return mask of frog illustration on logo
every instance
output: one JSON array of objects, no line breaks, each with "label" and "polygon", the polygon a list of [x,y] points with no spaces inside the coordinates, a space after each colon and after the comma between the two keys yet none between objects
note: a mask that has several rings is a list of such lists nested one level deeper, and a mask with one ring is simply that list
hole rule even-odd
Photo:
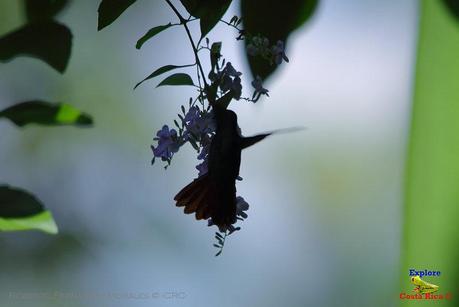
[{"label": "frog illustration on logo", "polygon": [[415,285],[416,286],[413,291],[417,293],[423,294],[428,293],[433,293],[439,290],[439,286],[432,284],[422,280],[419,275],[414,275],[416,276],[411,277],[411,283]]}]

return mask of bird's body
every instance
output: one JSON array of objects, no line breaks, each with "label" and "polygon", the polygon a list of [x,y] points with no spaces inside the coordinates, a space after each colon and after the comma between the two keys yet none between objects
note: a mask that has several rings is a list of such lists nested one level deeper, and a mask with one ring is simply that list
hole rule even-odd
[{"label": "bird's body", "polygon": [[196,212],[196,217],[198,220],[212,218],[212,222],[221,229],[226,229],[236,222],[236,179],[239,174],[241,159],[241,143],[242,137],[238,134],[237,116],[233,111],[222,109],[216,109],[214,113],[216,124],[216,132],[211,141],[208,159],[208,172],[195,180],[180,191],[174,198],[177,202],[177,206],[185,206],[185,213],[191,213]]},{"label": "bird's body", "polygon": [[221,108],[214,108],[214,115],[216,123],[216,130],[215,134],[212,138],[208,158],[208,172],[196,179],[181,190],[175,197],[176,205],[185,207],[184,212],[188,214],[196,212],[196,220],[212,218],[212,223],[218,226],[220,230],[224,231],[230,228],[236,221],[236,180],[239,175],[242,149],[246,148],[260,141],[272,133],[267,133],[249,137],[241,137],[240,130],[237,121],[237,116],[233,111]]}]

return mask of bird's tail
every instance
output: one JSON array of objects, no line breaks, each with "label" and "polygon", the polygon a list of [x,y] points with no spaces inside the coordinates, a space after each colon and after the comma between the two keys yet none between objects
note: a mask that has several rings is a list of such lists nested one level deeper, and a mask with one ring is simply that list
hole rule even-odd
[{"label": "bird's tail", "polygon": [[193,181],[182,189],[174,198],[176,202],[176,206],[180,207],[184,207],[184,213],[187,214],[196,213],[196,219],[199,220],[204,219],[208,219],[212,214],[212,206],[216,195],[215,194],[212,183],[208,174],[204,174]]},{"label": "bird's tail", "polygon": [[189,214],[194,213],[197,220],[212,218],[212,222],[221,229],[226,229],[232,224],[236,222],[236,211],[235,188],[234,184],[225,186],[231,187],[232,191],[225,191],[218,189],[216,185],[208,174],[204,174],[193,181],[182,189],[174,198],[177,207],[184,207],[184,213]]}]

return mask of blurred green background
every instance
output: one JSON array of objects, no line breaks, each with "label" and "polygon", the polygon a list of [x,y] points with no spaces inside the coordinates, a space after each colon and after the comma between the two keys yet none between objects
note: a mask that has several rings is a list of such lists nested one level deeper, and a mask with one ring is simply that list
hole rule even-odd
[{"label": "blurred green background", "polygon": [[[291,36],[287,50],[291,63],[283,64],[267,84],[271,96],[255,105],[241,101],[233,104],[244,135],[291,126],[307,126],[307,131],[273,137],[244,152],[238,191],[251,205],[241,231],[228,238],[222,256],[214,259],[213,230],[174,207],[173,196],[196,175],[196,153],[190,148],[182,149],[166,172],[160,165],[150,166],[152,137],[165,122],[171,124],[178,109],[194,91],[188,88],[154,88],[156,81],[149,81],[133,92],[132,87],[160,65],[190,63],[194,59],[184,38],[183,28],[175,27],[136,50],[135,42],[150,28],[176,19],[162,1],[142,1],[132,6],[110,27],[97,33],[97,1],[83,0],[74,2],[58,19],[70,27],[74,35],[72,54],[67,72],[62,76],[34,58],[19,58],[0,67],[0,105],[2,109],[17,102],[39,98],[67,102],[93,115],[96,126],[88,129],[35,127],[21,130],[6,121],[0,121],[0,181],[33,191],[53,213],[60,230],[57,237],[35,232],[2,233],[0,237],[0,306],[398,306],[400,292],[413,290],[403,280],[405,265],[410,265],[410,257],[401,258],[402,228],[413,229],[403,222],[404,176],[417,48],[419,5],[418,1],[322,0],[310,22]],[[219,24],[210,35],[211,40],[224,40],[222,54],[246,75],[244,88],[249,89],[249,70],[243,55],[243,44],[233,39],[238,34]],[[22,8],[18,0],[0,1],[0,36],[23,23]],[[155,299],[127,298],[52,298],[48,293],[128,293],[135,294],[155,292],[163,295]],[[45,293],[44,297],[32,299],[14,297],[14,293]],[[237,0],[225,15],[226,21],[239,11]],[[180,297],[167,297],[166,293],[180,293]]]}]

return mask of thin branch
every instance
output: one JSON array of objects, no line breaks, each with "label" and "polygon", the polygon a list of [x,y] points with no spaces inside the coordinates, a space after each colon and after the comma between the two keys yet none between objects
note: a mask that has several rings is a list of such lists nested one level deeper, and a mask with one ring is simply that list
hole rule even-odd
[{"label": "thin branch", "polygon": [[194,53],[196,62],[200,70],[206,90],[208,87],[208,85],[206,80],[204,71],[201,64],[198,54],[198,52],[190,31],[187,25],[188,20],[187,20],[182,16],[171,2],[170,0],[165,0],[166,2],[171,8],[177,16],[178,17],[180,22],[184,27],[185,29],[190,42]]},{"label": "thin branch", "polygon": [[232,27],[240,32],[244,29],[242,29],[240,28],[235,25],[232,24],[222,19],[219,20],[219,21],[231,27]]}]

